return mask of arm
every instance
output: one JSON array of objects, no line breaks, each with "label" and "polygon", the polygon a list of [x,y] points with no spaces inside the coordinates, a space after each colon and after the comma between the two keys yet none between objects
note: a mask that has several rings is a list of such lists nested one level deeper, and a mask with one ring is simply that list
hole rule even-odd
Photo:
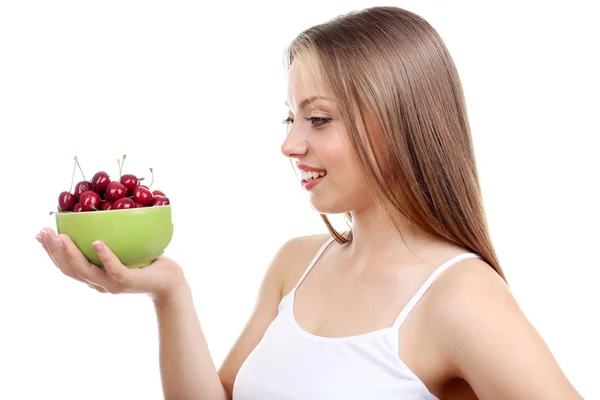
[{"label": "arm", "polygon": [[267,269],[260,288],[254,310],[244,329],[226,358],[218,373],[212,359],[194,307],[189,287],[185,284],[171,296],[154,301],[159,326],[161,375],[166,399],[195,399],[228,400],[232,398],[234,381],[240,366],[262,337],[267,328],[277,314],[279,303],[282,297],[284,282],[293,279],[302,272],[301,268],[307,260],[324,240],[322,235],[292,238],[279,249]]},{"label": "arm", "polygon": [[185,280],[179,288],[167,297],[153,299],[157,316],[159,332],[159,354],[161,378],[165,399],[204,399],[227,400],[228,397],[219,379],[195,310],[190,289]]},{"label": "arm", "polygon": [[454,369],[454,375],[467,381],[479,399],[492,400],[498,399],[531,400],[558,400],[583,399],[567,379],[543,340],[522,312],[505,283],[488,264],[480,260],[468,260],[440,277],[433,315],[430,321],[436,332],[445,333],[436,338]]},{"label": "arm", "polygon": [[66,234],[58,237],[52,229],[43,229],[38,239],[54,263],[65,275],[82,282],[103,293],[145,293],[153,299],[158,321],[160,348],[160,369],[165,399],[198,399],[225,400],[230,398],[236,374],[243,361],[262,337],[266,329],[277,313],[278,304],[281,299],[284,284],[295,283],[314,254],[329,235],[318,235],[295,238],[285,243],[277,253],[268,269],[263,281],[254,312],[218,375],[215,368],[194,307],[191,293],[180,266],[168,257],[161,257],[145,268],[131,269],[124,266],[105,243],[97,243],[96,252],[106,268],[103,270],[90,263]]}]

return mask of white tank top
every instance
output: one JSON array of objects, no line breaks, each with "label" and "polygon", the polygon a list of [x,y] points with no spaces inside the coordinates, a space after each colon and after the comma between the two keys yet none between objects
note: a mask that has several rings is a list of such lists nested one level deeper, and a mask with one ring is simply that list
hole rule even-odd
[{"label": "white tank top", "polygon": [[470,257],[480,257],[474,253],[464,253],[454,257],[438,267],[422,285],[400,313],[392,326],[362,334],[345,337],[323,337],[312,334],[300,327],[294,318],[293,307],[296,289],[334,238],[323,244],[296,285],[280,302],[278,315],[271,323],[260,341],[241,366],[234,383],[233,400],[415,400],[438,400],[400,358],[398,348],[398,331],[405,319],[436,278],[446,269],[458,261]]}]

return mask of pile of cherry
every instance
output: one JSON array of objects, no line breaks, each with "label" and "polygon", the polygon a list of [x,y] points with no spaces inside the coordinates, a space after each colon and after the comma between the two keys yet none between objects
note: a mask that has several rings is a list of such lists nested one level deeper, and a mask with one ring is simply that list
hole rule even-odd
[{"label": "pile of cherry", "polygon": [[[112,180],[106,171],[98,171],[90,181],[86,180],[76,156],[70,191],[61,191],[58,201],[58,212],[83,212],[148,207],[169,205],[170,201],[161,190],[150,190],[154,179],[153,169],[149,169],[152,175],[152,181],[149,186],[141,185],[142,178],[138,178],[132,174],[122,175],[122,168],[126,157],[124,154],[121,160],[117,160],[119,167],[119,180]],[[78,166],[84,180],[76,184],[74,190],[72,190],[76,166]]]}]

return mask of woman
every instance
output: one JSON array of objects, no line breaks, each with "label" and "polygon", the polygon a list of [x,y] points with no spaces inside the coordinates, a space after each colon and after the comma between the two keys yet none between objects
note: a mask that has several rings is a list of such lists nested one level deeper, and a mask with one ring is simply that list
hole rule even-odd
[{"label": "woman", "polygon": [[[453,62],[437,32],[421,17],[396,7],[378,7],[348,14],[302,32],[288,48],[288,133],[281,149],[299,171],[313,207],[322,216],[330,234],[291,238],[276,254],[264,278],[252,316],[219,370],[215,368],[200,326],[182,268],[174,261],[163,256],[145,269],[131,270],[125,268],[103,242],[94,244],[106,271],[91,265],[68,237],[44,228],[38,238],[62,272],[100,291],[146,293],[153,298],[159,324],[161,376],[166,399],[307,399],[546,399],[581,399],[512,297],[488,234],[461,85]],[[345,214],[352,225],[348,232],[338,233],[327,220],[326,214]]]}]

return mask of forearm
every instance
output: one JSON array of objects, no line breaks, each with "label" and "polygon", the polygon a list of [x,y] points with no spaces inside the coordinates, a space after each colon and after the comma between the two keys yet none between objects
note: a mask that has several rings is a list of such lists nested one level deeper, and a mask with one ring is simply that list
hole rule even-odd
[{"label": "forearm", "polygon": [[213,362],[193,304],[192,295],[188,284],[184,283],[176,293],[167,298],[153,299],[158,322],[160,350],[159,356],[162,383],[165,399],[186,399],[228,400],[228,396],[225,391]]}]

